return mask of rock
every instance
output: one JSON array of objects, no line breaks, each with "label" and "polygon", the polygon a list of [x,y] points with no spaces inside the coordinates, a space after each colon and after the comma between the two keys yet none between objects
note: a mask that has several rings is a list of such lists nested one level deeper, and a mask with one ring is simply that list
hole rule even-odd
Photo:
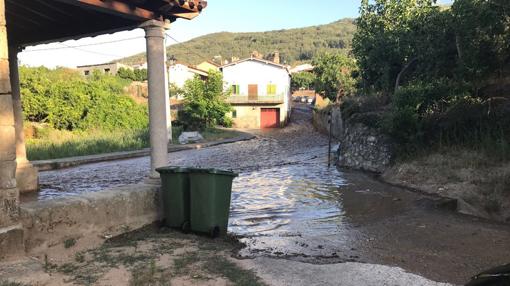
[{"label": "rock", "polygon": [[183,132],[179,137],[178,139],[180,144],[186,144],[199,142],[203,140],[204,139],[202,135],[198,132]]}]

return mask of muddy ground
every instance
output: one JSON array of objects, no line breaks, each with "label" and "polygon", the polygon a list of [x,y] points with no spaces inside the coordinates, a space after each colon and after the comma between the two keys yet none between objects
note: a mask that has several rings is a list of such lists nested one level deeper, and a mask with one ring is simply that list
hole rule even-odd
[{"label": "muddy ground", "polygon": [[[231,258],[233,253],[242,246],[233,238],[228,237],[215,239],[189,234],[183,234],[158,225],[151,225],[140,230],[107,240],[101,247],[89,250],[77,251],[72,257],[64,254],[70,252],[52,253],[53,258],[47,258],[40,260],[34,260],[28,259],[9,266],[1,265],[0,270],[0,286],[18,286],[31,285],[35,286],[86,285],[109,286],[127,285],[132,286],[208,285],[215,286],[238,285],[254,286],[265,285],[251,270],[244,269],[236,264],[235,260]],[[74,246],[74,242],[69,242],[67,246],[71,251]]]},{"label": "muddy ground", "polygon": [[[327,138],[314,131],[311,125],[311,110],[306,106],[298,106],[293,113],[291,123],[287,128],[256,133],[258,139],[193,151],[187,151],[170,154],[169,161],[175,165],[218,167],[232,169],[241,174],[234,183],[229,231],[236,236],[246,245],[233,255],[239,258],[275,258],[319,265],[347,262],[358,262],[401,267],[405,270],[433,280],[458,284],[465,283],[469,278],[485,269],[510,262],[510,226],[456,213],[448,200],[388,185],[370,175],[327,167]],[[45,187],[40,194],[40,199],[50,199],[55,196],[76,194],[87,191],[99,191],[104,188],[127,183],[136,183],[143,179],[148,169],[148,157],[114,162],[97,163],[64,170],[41,173],[41,181]]]}]

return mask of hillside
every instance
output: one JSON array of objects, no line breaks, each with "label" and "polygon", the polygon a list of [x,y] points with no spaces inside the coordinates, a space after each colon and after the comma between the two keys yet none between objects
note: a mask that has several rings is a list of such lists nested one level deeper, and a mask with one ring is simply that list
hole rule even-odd
[{"label": "hillside", "polygon": [[[187,42],[174,45],[168,48],[168,56],[175,56],[178,60],[192,64],[197,64],[205,60],[208,60],[220,54],[224,59],[229,59],[234,56],[240,58],[249,57],[251,53],[255,50],[267,56],[276,50],[280,52],[282,63],[294,64],[298,62],[309,61],[318,51],[345,50],[350,50],[352,38],[356,28],[353,19],[343,19],[331,24],[294,29],[263,32],[243,33],[234,33],[224,32],[211,34],[193,39]],[[144,54],[139,54],[120,60],[124,63],[131,64],[142,62],[146,59]]]}]

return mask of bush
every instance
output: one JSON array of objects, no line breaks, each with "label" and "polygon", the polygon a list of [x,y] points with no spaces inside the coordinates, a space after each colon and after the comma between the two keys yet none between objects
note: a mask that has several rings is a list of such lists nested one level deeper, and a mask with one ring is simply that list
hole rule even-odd
[{"label": "bush", "polygon": [[211,71],[208,78],[204,81],[197,76],[193,79],[186,82],[183,92],[185,97],[184,102],[184,110],[180,114],[180,121],[186,130],[203,130],[209,127],[214,127],[218,124],[227,127],[232,127],[232,120],[225,115],[231,111],[231,107],[226,101],[227,94],[223,90],[223,78],[220,72]]},{"label": "bush", "polygon": [[497,148],[499,155],[508,153],[510,138],[510,120],[507,116],[510,106],[505,100],[497,101],[492,98],[482,98],[475,95],[465,83],[459,83],[442,79],[437,81],[427,82],[415,82],[398,90],[392,98],[391,110],[385,116],[383,128],[396,142],[403,153],[410,153],[422,148],[428,148],[432,146],[461,146],[478,149],[492,153]]},{"label": "bush", "polygon": [[124,68],[119,68],[117,75],[119,78],[126,79],[133,81],[146,81],[148,77],[147,70],[148,69],[135,69],[135,70]]},{"label": "bush", "polygon": [[88,78],[84,77],[72,70],[61,68],[53,70],[42,67],[36,68],[20,67],[20,81],[23,109],[27,120],[35,122],[44,122],[59,130],[85,130],[90,128],[112,130],[120,128],[127,129],[145,129],[148,125],[148,112],[146,106],[136,104],[132,99],[124,94],[124,89],[131,81],[96,72]]}]

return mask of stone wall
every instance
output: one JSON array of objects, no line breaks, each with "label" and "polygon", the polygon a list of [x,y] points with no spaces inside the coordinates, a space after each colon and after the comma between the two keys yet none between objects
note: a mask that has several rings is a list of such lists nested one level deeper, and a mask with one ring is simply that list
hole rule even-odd
[{"label": "stone wall", "polygon": [[344,134],[340,141],[340,146],[338,150],[338,158],[337,165],[341,167],[345,167],[378,173],[382,173],[389,167],[393,157],[392,147],[391,142],[388,137],[382,134],[378,131],[361,123],[351,123],[347,120],[345,127]]},{"label": "stone wall", "polygon": [[313,119],[313,124],[318,131],[324,134],[329,134],[328,113],[330,110],[332,114],[332,136],[340,142],[340,146],[337,152],[337,166],[379,173],[383,172],[390,166],[393,156],[392,144],[390,139],[375,128],[368,126],[362,122],[365,120],[371,122],[379,118],[373,114],[357,114],[348,119],[343,118],[340,106],[332,106],[319,110],[314,110]]},{"label": "stone wall", "polygon": [[313,124],[317,131],[324,134],[329,134],[329,126],[328,119],[329,121],[328,114],[331,110],[332,120],[332,124],[331,129],[333,137],[339,140],[342,138],[344,125],[340,108],[339,106],[331,106],[318,110],[314,109],[313,114]]}]

